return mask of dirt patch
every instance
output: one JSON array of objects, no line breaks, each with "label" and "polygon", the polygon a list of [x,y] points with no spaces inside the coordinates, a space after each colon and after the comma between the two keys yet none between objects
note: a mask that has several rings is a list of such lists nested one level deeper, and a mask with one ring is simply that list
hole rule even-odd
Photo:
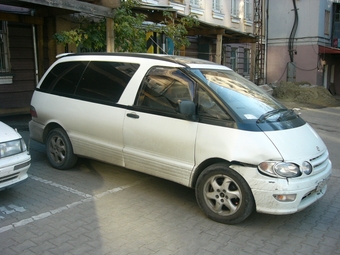
[{"label": "dirt patch", "polygon": [[273,96],[283,103],[286,107],[291,108],[297,107],[316,108],[333,107],[340,106],[340,98],[332,95],[327,89],[321,86],[313,85],[304,82],[300,83],[282,82],[273,86]]}]

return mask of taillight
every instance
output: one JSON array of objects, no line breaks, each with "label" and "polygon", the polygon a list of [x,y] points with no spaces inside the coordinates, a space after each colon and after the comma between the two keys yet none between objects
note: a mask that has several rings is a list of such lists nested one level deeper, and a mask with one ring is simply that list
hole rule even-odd
[{"label": "taillight", "polygon": [[36,117],[37,119],[37,116],[38,118],[37,113],[34,107],[31,105],[30,108],[30,113],[32,117]]}]

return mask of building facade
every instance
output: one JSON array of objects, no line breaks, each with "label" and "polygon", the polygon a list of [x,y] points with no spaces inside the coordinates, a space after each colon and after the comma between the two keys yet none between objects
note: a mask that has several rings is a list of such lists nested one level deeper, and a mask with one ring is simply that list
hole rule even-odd
[{"label": "building facade", "polygon": [[314,0],[304,1],[294,0],[290,1],[274,0],[266,1],[266,7],[268,15],[266,26],[266,36],[267,56],[266,60],[267,82],[272,83],[283,81],[307,82],[325,87],[333,94],[340,95],[340,46],[338,38],[340,38],[340,7],[339,9],[340,1],[332,0]]},{"label": "building facade", "polygon": [[[241,33],[253,35],[254,33],[254,0],[233,0],[229,1],[217,0],[145,0],[145,2],[162,5],[167,4],[171,6],[179,12],[186,15],[193,14],[197,15],[198,19],[202,22],[214,25],[223,28],[227,28]],[[240,43],[230,42],[224,41],[222,44],[220,63],[231,68],[240,74],[254,81],[254,67],[251,60],[252,55],[252,51],[254,51],[254,41],[244,42],[241,39]],[[191,46],[186,51],[185,55],[206,59],[215,62],[220,62],[215,59],[218,52],[216,52],[217,43],[216,42],[217,38],[208,38],[204,35],[195,35],[191,40]]]},{"label": "building facade", "polygon": [[[74,28],[73,22],[69,18],[70,14],[80,13],[106,19],[107,29],[107,52],[114,52],[113,35],[113,21],[114,9],[120,5],[120,0],[67,0],[0,0],[0,116],[13,114],[28,113],[30,106],[30,100],[37,83],[46,70],[56,60],[56,55],[66,52],[76,52],[78,48],[70,46],[67,50],[63,45],[57,45],[52,36],[57,32]],[[251,79],[252,65],[252,48],[257,39],[253,35],[253,0],[234,0],[230,1],[214,0],[142,0],[143,6],[136,10],[147,14],[149,20],[153,22],[159,22],[156,17],[164,10],[169,10],[176,14],[178,18],[191,14],[196,14],[201,24],[190,29],[188,35],[191,45],[179,54],[183,55],[206,59],[229,66],[241,74]]]}]

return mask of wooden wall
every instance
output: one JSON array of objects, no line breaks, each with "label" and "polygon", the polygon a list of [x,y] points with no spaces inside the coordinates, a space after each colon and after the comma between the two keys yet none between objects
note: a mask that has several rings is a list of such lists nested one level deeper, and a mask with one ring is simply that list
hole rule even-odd
[{"label": "wooden wall", "polygon": [[14,108],[21,109],[26,112],[28,111],[32,95],[36,85],[35,78],[34,49],[32,25],[12,22],[8,22],[10,60],[11,66],[11,74],[13,74],[13,84],[4,84],[0,85],[0,108],[10,110]]}]

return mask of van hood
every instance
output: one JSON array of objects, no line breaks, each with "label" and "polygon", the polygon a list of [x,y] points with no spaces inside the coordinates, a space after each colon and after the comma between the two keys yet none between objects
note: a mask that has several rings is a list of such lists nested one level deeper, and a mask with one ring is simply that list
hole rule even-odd
[{"label": "van hood", "polygon": [[310,125],[307,122],[306,124],[296,128],[282,130],[270,131],[265,131],[266,136],[270,139],[281,155],[284,161],[292,161],[309,160],[323,153],[327,150],[326,146],[320,137]]}]

